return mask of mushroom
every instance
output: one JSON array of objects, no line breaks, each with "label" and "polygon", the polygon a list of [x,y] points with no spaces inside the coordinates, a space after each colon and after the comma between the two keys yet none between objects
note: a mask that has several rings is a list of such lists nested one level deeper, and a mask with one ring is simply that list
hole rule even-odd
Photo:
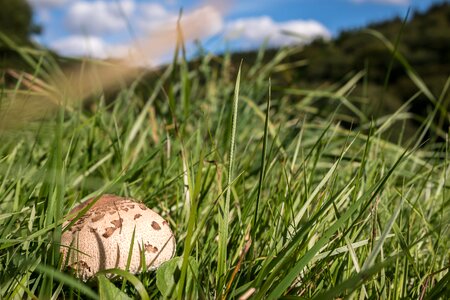
[{"label": "mushroom", "polygon": [[[165,261],[173,257],[175,250],[175,239],[168,223],[158,214],[141,203],[129,198],[125,198],[114,195],[102,195],[92,207],[62,234],[60,251],[62,255],[63,266],[73,269],[77,277],[85,281],[91,278],[99,271],[113,268],[126,269],[127,261],[131,251],[131,259],[128,271],[134,274],[141,272],[144,259],[147,269],[153,270],[157,268]],[[69,214],[76,214],[94,200],[94,198],[75,207]],[[134,233],[134,243],[131,247],[133,231]],[[65,227],[71,220],[64,223]]]}]

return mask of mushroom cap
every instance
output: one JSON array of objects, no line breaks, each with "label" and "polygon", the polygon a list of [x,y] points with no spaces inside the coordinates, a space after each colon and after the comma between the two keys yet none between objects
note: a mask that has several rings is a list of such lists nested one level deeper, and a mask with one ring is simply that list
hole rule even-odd
[{"label": "mushroom cap", "polygon": [[[68,229],[62,234],[60,251],[63,257],[63,266],[73,269],[78,277],[86,281],[99,271],[113,268],[126,269],[130,250],[132,251],[129,271],[134,274],[141,272],[144,256],[147,269],[154,270],[165,261],[173,257],[175,250],[175,239],[168,223],[158,214],[144,205],[132,199],[113,195],[102,195],[93,206]],[[70,213],[75,213],[81,210],[91,202],[94,198],[75,207]],[[134,243],[131,248],[133,232],[135,232]],[[64,225],[65,227],[71,221],[67,221]]]}]

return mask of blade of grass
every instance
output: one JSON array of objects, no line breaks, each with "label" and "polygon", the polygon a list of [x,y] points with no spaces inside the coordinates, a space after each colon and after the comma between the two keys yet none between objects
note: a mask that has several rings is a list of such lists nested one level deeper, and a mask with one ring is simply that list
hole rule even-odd
[{"label": "blade of grass", "polygon": [[70,287],[79,291],[83,294],[93,299],[99,299],[98,295],[88,287],[80,281],[71,276],[53,268],[45,265],[39,264],[36,268],[40,273],[46,274]]},{"label": "blade of grass", "polygon": [[266,162],[266,155],[268,138],[269,122],[270,115],[271,95],[271,82],[269,78],[269,86],[267,102],[266,107],[266,111],[264,131],[263,142],[263,146],[261,156],[260,176],[259,177],[258,188],[255,207],[252,230],[253,234],[252,235],[252,239],[255,240],[255,231],[257,227],[256,225],[258,221],[259,205],[261,194],[261,192],[265,176]]},{"label": "blade of grass", "polygon": [[107,269],[109,270],[104,270],[97,273],[97,275],[101,275],[100,276],[109,274],[113,274],[118,275],[124,278],[130,282],[134,287],[137,291],[139,295],[142,300],[149,300],[150,298],[147,292],[145,287],[142,283],[137,277],[126,271],[119,269]]},{"label": "blade of grass", "polygon": [[216,279],[218,291],[218,295],[222,294],[227,270],[227,250],[229,234],[229,230],[228,227],[230,223],[230,219],[229,215],[231,196],[231,185],[234,175],[233,171],[234,171],[235,150],[236,134],[238,111],[240,82],[241,78],[241,67],[239,67],[235,87],[232,107],[231,114],[232,114],[231,119],[230,128],[231,132],[228,165],[228,169],[227,184],[230,188],[227,190],[225,199],[219,203],[219,210],[220,208],[219,217],[219,232],[218,251]]}]

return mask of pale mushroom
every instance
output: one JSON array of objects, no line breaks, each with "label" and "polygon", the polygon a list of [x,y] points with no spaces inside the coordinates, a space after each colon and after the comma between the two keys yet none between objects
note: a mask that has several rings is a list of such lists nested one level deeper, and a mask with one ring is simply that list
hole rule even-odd
[{"label": "pale mushroom", "polygon": [[[154,270],[165,261],[173,257],[175,250],[175,239],[167,221],[155,212],[144,205],[132,199],[111,195],[102,195],[94,205],[67,230],[62,234],[60,250],[62,254],[63,266],[73,269],[78,277],[86,281],[99,271],[114,268],[125,270],[127,266],[127,261],[131,251],[131,259],[128,271],[134,274],[141,272],[144,259],[147,269]],[[75,207],[69,214],[76,214],[95,199],[91,199]],[[135,233],[134,242],[131,248],[133,232]],[[63,226],[68,226],[69,220]]]}]

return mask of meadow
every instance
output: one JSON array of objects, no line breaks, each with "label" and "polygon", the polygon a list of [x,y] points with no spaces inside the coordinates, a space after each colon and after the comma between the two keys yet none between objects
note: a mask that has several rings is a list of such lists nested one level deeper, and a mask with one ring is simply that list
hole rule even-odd
[{"label": "meadow", "polygon": [[[101,92],[94,94],[86,105],[63,105],[42,115],[38,120],[13,123],[4,94],[21,94],[28,77],[18,76],[15,85],[3,85],[1,97],[4,118],[10,120],[2,127],[0,150],[0,299],[128,299],[132,298],[209,299],[438,299],[450,296],[449,250],[450,158],[448,133],[433,126],[435,118],[448,118],[448,112],[442,104],[448,96],[449,78],[439,95],[433,95],[411,65],[402,64],[415,86],[415,95],[394,113],[374,119],[362,108],[377,100],[367,88],[355,95],[355,87],[364,87],[366,74],[362,69],[337,83],[312,90],[303,90],[285,85],[276,74],[285,70],[296,70],[298,64],[284,60],[299,49],[283,48],[268,61],[264,60],[265,49],[261,48],[254,64],[241,67],[231,63],[231,54],[201,56],[195,68],[182,58],[160,69],[154,81],[139,73],[132,82],[117,88],[114,96]],[[162,215],[171,224],[177,243],[176,257],[156,271],[134,275],[122,270],[112,269],[85,283],[60,268],[59,243],[67,213],[77,204],[106,192],[138,199]],[[405,123],[415,117],[407,109],[419,94],[429,96],[434,107],[414,134],[405,133]],[[22,51],[37,75],[58,70],[58,65],[48,56],[38,52]],[[16,115],[34,114],[25,104]],[[403,57],[387,44],[387,49],[401,62]],[[324,106],[332,111],[324,115],[320,113]]]}]

